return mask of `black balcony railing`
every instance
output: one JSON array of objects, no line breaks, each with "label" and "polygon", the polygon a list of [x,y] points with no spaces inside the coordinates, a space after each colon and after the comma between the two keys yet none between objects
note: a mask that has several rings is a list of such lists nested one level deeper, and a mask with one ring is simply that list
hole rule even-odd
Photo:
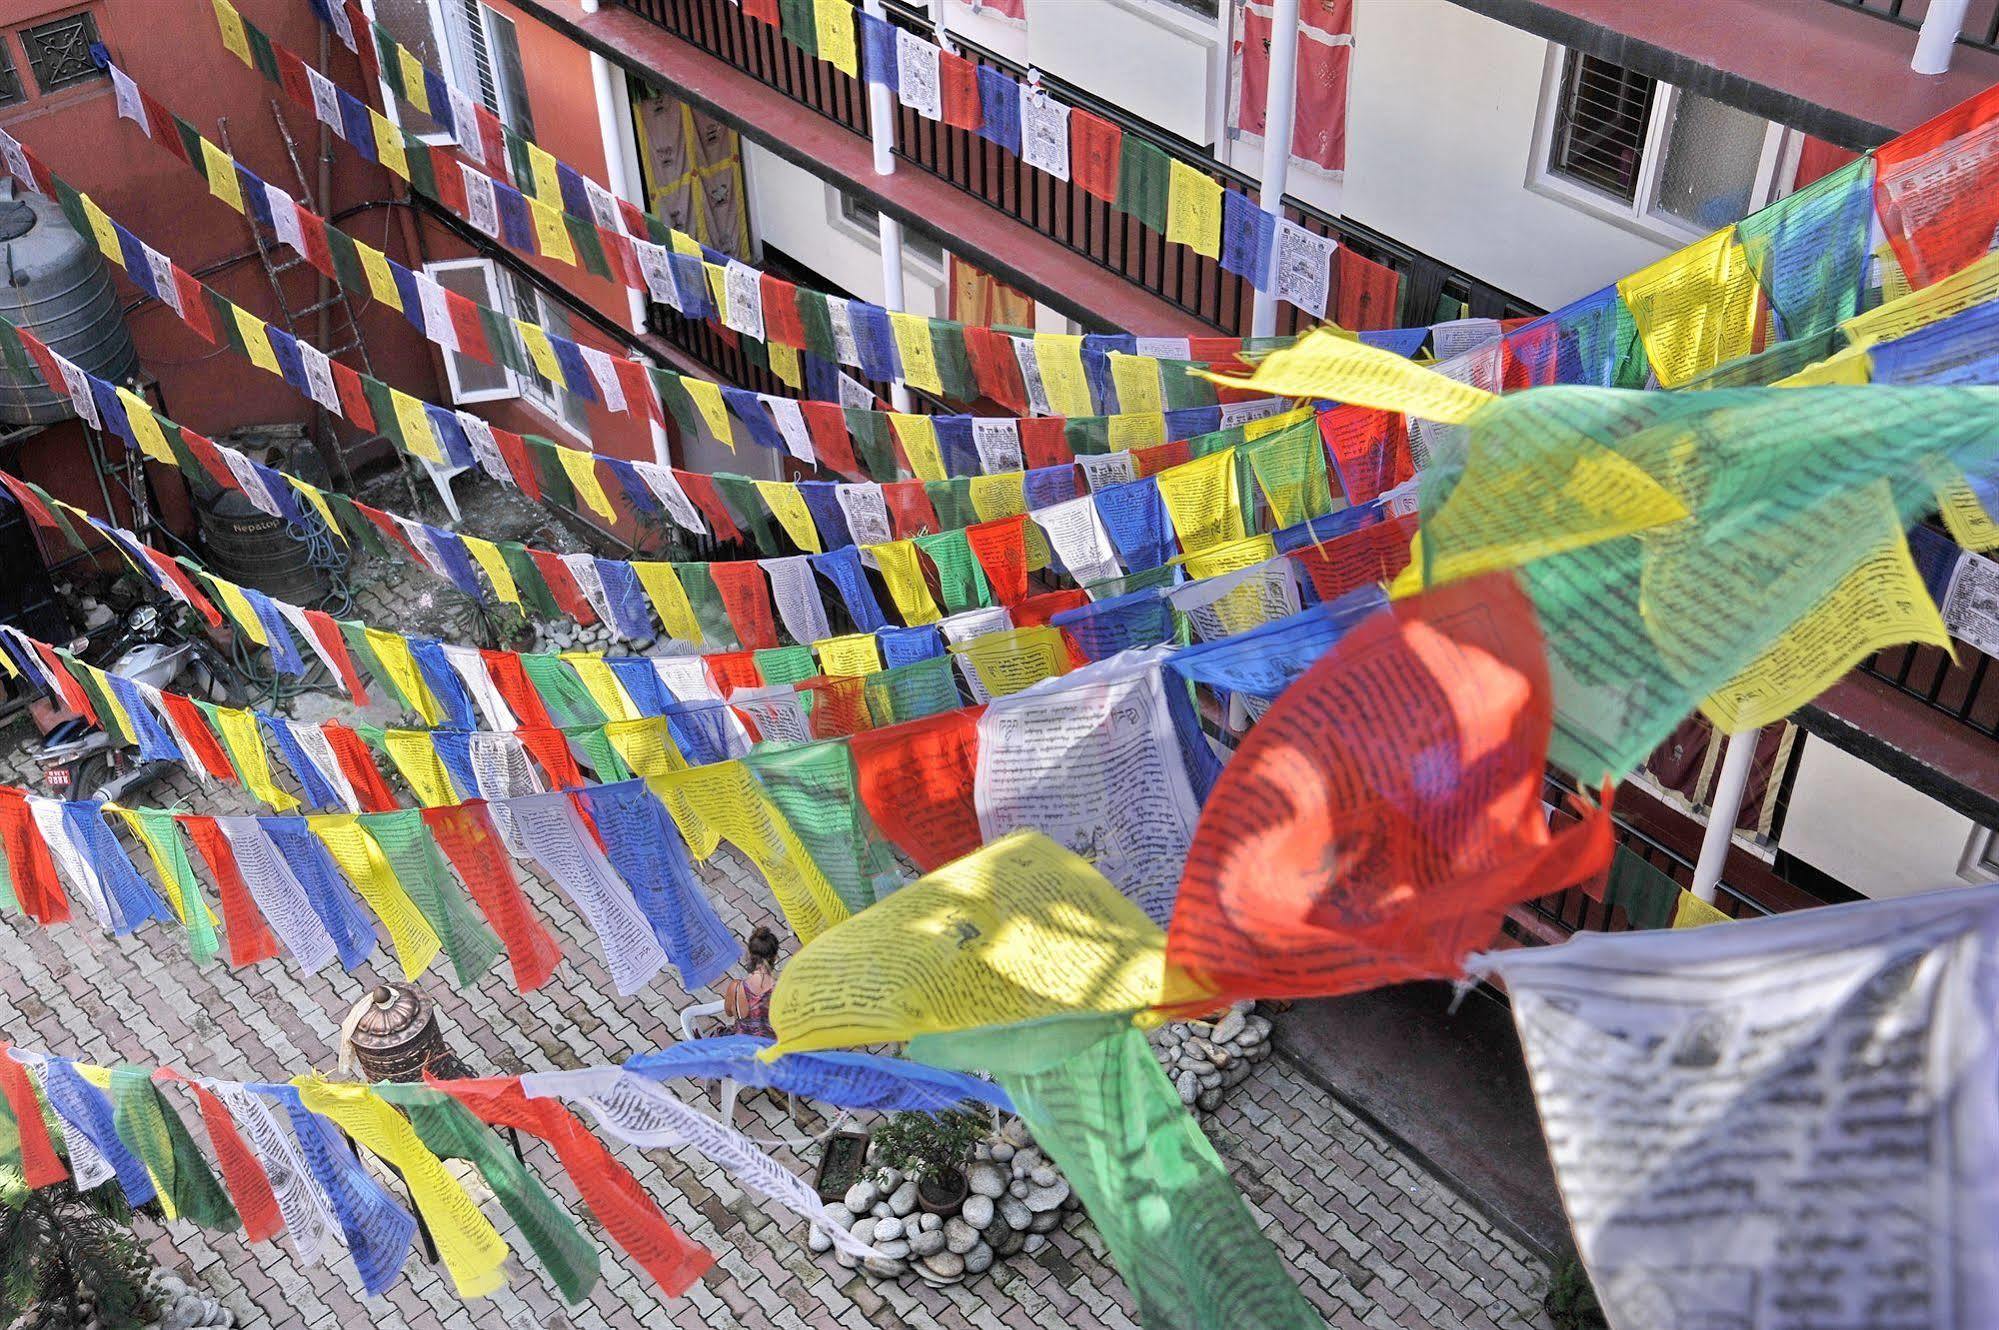
[{"label": "black balcony railing", "polygon": [[[910,109],[897,106],[897,155],[1231,335],[1247,333],[1254,292],[1249,283],[1068,182],[1056,180],[969,131],[926,120]],[[870,132],[866,85],[784,41],[775,28],[745,15],[733,0],[617,0],[624,7],[861,136]],[[1399,308],[1380,322],[1415,326],[1461,315],[1515,317],[1541,311],[1484,282],[1350,221],[1289,201],[1286,214],[1307,230],[1334,237],[1361,257],[1394,269],[1401,277]],[[1214,162],[1203,149],[1138,120],[1078,89],[1044,76],[1043,83],[1068,103],[1096,114],[1239,193],[1255,193],[1252,177]],[[958,40],[961,55],[1022,78],[1026,70],[994,53]],[[1293,332],[1312,323],[1311,317],[1285,304],[1280,307],[1278,332]],[[890,17],[928,35],[928,21],[890,7]]]},{"label": "black balcony railing", "polygon": [[[1957,39],[1962,44],[1985,50],[1999,52],[1999,3],[1994,0],[1972,0],[1963,27]],[[1919,28],[1931,0],[1829,0],[1846,8],[1855,9],[1912,30]]]},{"label": "black balcony railing", "polygon": [[1987,736],[1999,738],[1999,671],[1992,670],[1993,658],[1961,641],[1955,643],[1956,658],[1934,645],[1909,644],[1882,650],[1862,663],[1859,669],[1948,717]]}]

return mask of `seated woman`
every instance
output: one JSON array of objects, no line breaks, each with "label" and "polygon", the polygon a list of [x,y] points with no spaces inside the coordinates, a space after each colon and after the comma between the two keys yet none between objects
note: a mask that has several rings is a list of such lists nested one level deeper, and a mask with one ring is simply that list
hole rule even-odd
[{"label": "seated woman", "polygon": [[766,927],[758,926],[747,939],[745,963],[748,970],[743,977],[730,980],[724,991],[724,1011],[736,1034],[773,1038],[774,1034],[769,1018],[770,999],[775,986],[779,943],[775,934]]}]

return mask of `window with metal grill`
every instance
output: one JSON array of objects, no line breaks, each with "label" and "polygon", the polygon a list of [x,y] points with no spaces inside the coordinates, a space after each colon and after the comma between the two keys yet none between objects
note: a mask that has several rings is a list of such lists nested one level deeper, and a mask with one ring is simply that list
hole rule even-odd
[{"label": "window with metal grill", "polygon": [[1632,203],[1636,197],[1657,82],[1652,78],[1575,50],[1567,52],[1548,169]]},{"label": "window with metal grill", "polygon": [[70,86],[109,76],[90,58],[90,48],[99,38],[93,15],[87,11],[21,29],[18,33],[41,94],[48,94]]},{"label": "window with metal grill", "polygon": [[0,107],[11,106],[25,101],[27,97],[14,61],[11,45],[0,37]]}]

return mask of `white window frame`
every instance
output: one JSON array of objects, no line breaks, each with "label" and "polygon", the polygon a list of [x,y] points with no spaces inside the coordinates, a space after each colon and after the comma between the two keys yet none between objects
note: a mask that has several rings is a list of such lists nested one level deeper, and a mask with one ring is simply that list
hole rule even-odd
[{"label": "white window frame", "polygon": [[[429,21],[440,73],[447,83],[463,92],[475,102],[484,104],[466,73],[460,70],[449,27],[446,23],[441,0],[424,0],[424,9]],[[497,21],[517,27],[512,19],[498,13],[485,3],[477,3],[480,38],[487,46],[489,62],[494,44],[492,24]],[[510,128],[518,129],[509,113],[510,100],[505,83],[507,76],[505,69],[495,61],[492,66],[499,107],[487,107]],[[398,127],[402,127],[402,104],[383,78],[378,83],[387,117]],[[420,142],[434,146],[456,144],[456,138],[441,129],[415,135]],[[376,19],[373,0],[362,0],[364,10],[371,21]],[[526,89],[520,89],[522,99],[527,100]]]},{"label": "white window frame", "polygon": [[[582,440],[589,442],[587,406],[561,386],[544,380],[537,374],[518,374],[508,371],[518,385],[520,398],[565,433]],[[500,274],[502,287],[501,307],[513,317],[546,329],[552,321],[549,313],[550,303],[547,295],[510,270]],[[575,402],[582,423],[571,422],[564,414],[566,405]],[[534,298],[533,309],[523,308],[523,293]],[[560,312],[560,317],[567,326],[567,312]]]},{"label": "white window frame", "polygon": [[[486,402],[527,398],[520,375],[500,361],[494,364],[505,376],[507,386],[502,388],[466,390],[461,386],[457,364],[458,353],[446,351],[443,357],[451,400],[454,405],[466,405]],[[423,264],[423,271],[434,279],[442,272],[475,269],[482,273],[488,299],[484,304],[497,309],[509,309],[512,301],[499,280],[499,269],[492,259],[474,257],[431,261]]]},{"label": "white window frame", "polygon": [[1981,826],[1973,826],[1959,865],[1959,876],[1967,882],[1985,884],[1999,880],[1999,830]]},{"label": "white window frame", "polygon": [[[1677,246],[1699,240],[1717,228],[1703,228],[1658,207],[1657,195],[1667,156],[1666,149],[1681,88],[1658,79],[1641,152],[1633,202],[1553,170],[1550,161],[1561,103],[1563,75],[1569,48],[1550,41],[1545,55],[1543,80],[1525,187],[1600,217],[1624,229]],[[1750,213],[1767,204],[1781,193],[1782,163],[1795,160],[1795,134],[1776,123],[1766,123],[1765,137],[1748,203]]]},{"label": "white window frame", "polygon": [[[879,232],[854,219],[847,213],[850,197],[836,186],[827,184],[828,224],[840,232],[879,251],[881,243]],[[941,241],[924,240],[937,246],[937,257],[933,258],[921,249],[906,225],[903,250],[905,262],[941,282],[948,277],[949,251]],[[851,200],[856,206],[872,207],[859,200]]]}]

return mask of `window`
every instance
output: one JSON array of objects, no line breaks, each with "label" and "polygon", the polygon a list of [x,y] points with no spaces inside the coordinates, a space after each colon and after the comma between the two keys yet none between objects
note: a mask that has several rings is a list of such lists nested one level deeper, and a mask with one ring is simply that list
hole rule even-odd
[{"label": "window", "polygon": [[1552,50],[1534,183],[1571,201],[1675,240],[1701,235],[1740,219],[1771,198],[1783,132],[1760,118],[1591,55],[1557,47]]},{"label": "window", "polygon": [[90,57],[90,48],[99,38],[93,15],[87,11],[20,29],[19,35],[40,92],[45,95],[67,87],[109,76]]},{"label": "window", "polygon": [[[466,404],[515,398],[522,394],[514,375],[504,365],[490,364],[452,351],[445,355],[448,384],[453,404]],[[494,264],[487,259],[461,259],[433,262],[425,265],[424,271],[445,288],[479,304],[494,308],[504,308],[505,302],[496,285]]]},{"label": "window", "polygon": [[1960,863],[1960,876],[1967,881],[1982,884],[1999,881],[1999,833],[1990,828],[1973,827]]},{"label": "window", "polygon": [[[467,97],[486,106],[508,126],[526,137],[533,137],[533,122],[514,21],[475,0],[377,0],[378,19],[391,35]],[[442,139],[442,131],[434,120],[402,103],[397,112],[413,133],[430,140]]]},{"label": "window", "polygon": [[27,96],[16,68],[10,44],[0,37],[0,107],[16,105],[26,100]]},{"label": "window", "polygon": [[[871,206],[841,191],[833,190],[838,206],[839,217],[853,229],[863,232],[869,244],[879,244],[879,212]],[[941,242],[927,234],[905,227],[904,236],[905,252],[940,270],[946,266]]]},{"label": "window", "polygon": [[[573,432],[587,437],[589,425],[585,401],[548,380],[531,366],[524,375],[519,376],[521,394],[550,418],[558,421]],[[518,273],[509,271],[506,276],[509,293],[508,303],[515,318],[537,324],[550,335],[574,340],[570,320],[560,304],[546,297],[530,282]]]}]

